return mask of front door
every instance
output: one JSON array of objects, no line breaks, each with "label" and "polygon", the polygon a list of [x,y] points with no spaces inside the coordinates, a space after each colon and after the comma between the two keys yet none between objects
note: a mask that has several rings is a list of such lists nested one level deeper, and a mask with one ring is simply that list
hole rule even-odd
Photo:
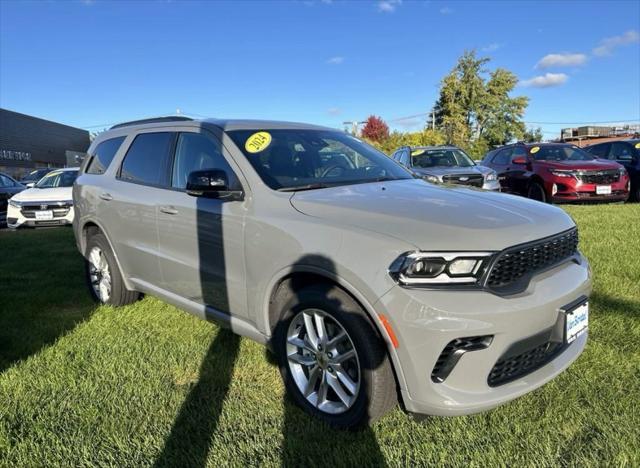
[{"label": "front door", "polygon": [[158,234],[160,251],[160,267],[163,279],[163,289],[187,299],[213,308],[220,312],[246,315],[246,298],[244,276],[243,226],[245,211],[243,201],[225,201],[217,199],[190,196],[185,192],[187,179],[190,172],[203,169],[223,169],[228,175],[230,186],[239,187],[239,182],[231,166],[224,157],[222,148],[218,140],[206,131],[194,132],[183,132],[178,134],[171,173],[171,186],[157,203]]}]

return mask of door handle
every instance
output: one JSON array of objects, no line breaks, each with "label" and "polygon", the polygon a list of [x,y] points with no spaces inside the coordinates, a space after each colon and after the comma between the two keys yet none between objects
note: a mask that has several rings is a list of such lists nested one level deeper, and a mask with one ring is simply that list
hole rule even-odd
[{"label": "door handle", "polygon": [[110,201],[114,198],[108,193],[102,193],[98,196],[103,200],[108,201]]},{"label": "door handle", "polygon": [[178,210],[176,209],[172,206],[161,206],[159,209],[161,212],[170,215],[174,215],[178,214]]}]

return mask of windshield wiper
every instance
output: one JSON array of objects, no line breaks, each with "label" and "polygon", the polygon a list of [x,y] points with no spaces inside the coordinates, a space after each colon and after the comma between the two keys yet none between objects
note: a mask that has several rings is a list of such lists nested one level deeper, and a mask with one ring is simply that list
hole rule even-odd
[{"label": "windshield wiper", "polygon": [[318,189],[327,188],[331,186],[331,185],[323,183],[310,183],[312,184],[301,185],[299,186],[285,187],[277,189],[277,191],[284,192],[288,192],[301,191]]}]

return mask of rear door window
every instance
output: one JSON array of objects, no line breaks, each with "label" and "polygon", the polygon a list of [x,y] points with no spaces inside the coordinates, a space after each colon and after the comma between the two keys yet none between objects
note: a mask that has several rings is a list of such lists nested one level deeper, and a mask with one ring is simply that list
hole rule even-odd
[{"label": "rear door window", "polygon": [[632,161],[633,157],[634,150],[632,146],[626,143],[618,142],[614,142],[611,146],[611,150],[609,158],[619,161]]},{"label": "rear door window", "polygon": [[510,160],[512,150],[511,148],[507,148],[500,151],[493,157],[492,162],[493,164],[500,165],[505,165],[509,164],[511,159]]},{"label": "rear door window", "polygon": [[168,186],[168,174],[167,167],[170,153],[175,137],[175,133],[171,132],[140,133],[134,140],[128,150],[121,167],[119,177],[122,180],[129,182],[158,186]]},{"label": "rear door window", "polygon": [[86,173],[91,174],[103,174],[107,169],[121,145],[125,138],[124,136],[120,137],[109,139],[102,142],[97,146],[87,168]]}]

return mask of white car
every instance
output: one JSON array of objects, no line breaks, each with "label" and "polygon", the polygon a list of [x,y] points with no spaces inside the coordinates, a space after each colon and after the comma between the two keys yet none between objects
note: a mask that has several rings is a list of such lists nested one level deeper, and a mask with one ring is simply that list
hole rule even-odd
[{"label": "white car", "polygon": [[23,226],[36,227],[43,226],[68,225],[73,222],[74,214],[72,195],[72,186],[78,174],[78,168],[66,168],[52,171],[40,180],[34,187],[21,192],[12,197],[8,202],[7,215],[7,224],[9,228],[17,228]]}]

